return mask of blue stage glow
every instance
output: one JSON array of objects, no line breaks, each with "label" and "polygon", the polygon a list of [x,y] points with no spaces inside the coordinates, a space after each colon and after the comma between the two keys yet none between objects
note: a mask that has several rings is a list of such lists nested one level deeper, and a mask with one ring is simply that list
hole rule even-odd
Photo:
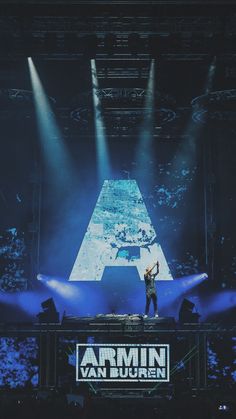
[{"label": "blue stage glow", "polygon": [[[202,273],[204,274],[199,274],[187,276],[183,278],[179,278],[172,281],[157,281],[156,285],[158,298],[158,304],[161,315],[172,316],[177,319],[179,308],[183,298],[187,296],[191,296],[192,291],[199,285],[208,278],[206,273]],[[130,289],[130,294],[133,297],[129,299],[131,310],[138,310],[142,310],[144,302],[144,291],[142,288],[134,287],[132,291]]]},{"label": "blue stage glow", "polygon": [[37,280],[41,282],[46,285],[46,286],[57,294],[65,298],[71,299],[77,299],[79,296],[79,288],[73,285],[68,283],[68,281],[61,278],[55,278],[50,276],[44,275],[39,273],[37,276]]},{"label": "blue stage glow", "polygon": [[32,337],[20,338],[12,337],[0,337],[0,388],[22,388],[26,386],[29,388],[29,386],[34,387],[38,385],[38,378],[39,368],[37,364],[38,353],[39,347],[36,338]]},{"label": "blue stage glow", "polygon": [[21,309],[23,313],[27,313],[29,315],[34,316],[40,311],[41,307],[41,302],[49,297],[46,291],[37,290],[35,291],[27,291],[15,293],[4,293],[0,292],[0,302],[7,305],[12,309],[16,308]]},{"label": "blue stage glow", "polygon": [[207,318],[207,317],[215,314],[220,313],[233,308],[236,307],[236,291],[231,290],[229,291],[224,291],[216,293],[206,298],[201,298],[201,303],[200,310],[203,316],[203,318]]},{"label": "blue stage glow", "polygon": [[1,232],[0,239],[0,257],[1,259],[0,264],[1,268],[0,273],[0,290],[7,292],[13,292],[22,291],[27,288],[27,280],[25,270],[25,259],[27,255],[27,251],[25,239],[25,232],[16,227],[12,227]]},{"label": "blue stage glow", "polygon": [[147,266],[151,265],[154,261],[158,260],[160,265],[160,271],[156,279],[165,280],[169,280],[173,279],[161,247],[159,243],[141,194],[137,184],[135,180],[105,180],[86,233],[70,276],[70,281],[95,280],[101,280],[105,267],[136,267],[139,273],[140,279],[143,280],[143,275]]},{"label": "blue stage glow", "polygon": [[95,315],[98,313],[105,313],[109,311],[109,299],[105,289],[103,289],[103,286],[99,287],[99,282],[94,282],[92,288],[90,283],[83,282],[83,285],[68,283],[68,280],[55,279],[55,278],[44,276],[44,280],[42,283],[46,288],[34,291],[29,291],[11,294],[0,292],[0,302],[9,307],[9,310],[18,310],[18,320],[25,319],[25,315],[34,318],[41,310],[41,303],[49,298],[53,298],[56,306],[61,315],[65,311],[70,314],[77,315]]},{"label": "blue stage glow", "polygon": [[228,336],[218,334],[214,335],[209,335],[207,342],[207,376],[209,385],[216,385],[221,386],[225,384],[232,384],[236,383],[235,359],[236,349],[234,344],[236,337],[228,335]]},{"label": "blue stage glow", "polygon": [[[70,314],[84,316],[91,315],[95,315],[99,313],[115,313],[119,314],[130,313],[142,314],[144,309],[145,301],[145,286],[137,274],[135,266],[131,267],[122,267],[122,277],[120,274],[120,270],[115,267],[106,268],[106,272],[102,281],[92,281],[69,282],[65,279],[52,277],[47,275],[38,274],[39,281],[45,288],[34,292],[30,291],[10,295],[5,293],[0,293],[0,301],[12,307],[17,307],[29,315],[36,316],[41,309],[41,302],[53,296],[57,308],[61,315],[65,311]],[[177,318],[179,307],[183,297],[191,295],[191,291],[207,278],[207,274],[203,273],[182,278],[171,281],[157,281],[156,285],[157,289],[159,308],[161,315],[173,316]]]},{"label": "blue stage glow", "polygon": [[78,300],[80,294],[79,289],[78,287],[72,285],[67,282],[66,283],[55,279],[49,279],[46,283],[47,287],[51,288],[53,290],[57,293],[65,298],[72,299],[70,298]]},{"label": "blue stage glow", "polygon": [[191,287],[196,285],[207,279],[208,279],[208,277],[207,273],[200,273],[202,274],[191,275],[182,279],[179,279],[178,282],[180,282],[183,288],[191,288]]}]

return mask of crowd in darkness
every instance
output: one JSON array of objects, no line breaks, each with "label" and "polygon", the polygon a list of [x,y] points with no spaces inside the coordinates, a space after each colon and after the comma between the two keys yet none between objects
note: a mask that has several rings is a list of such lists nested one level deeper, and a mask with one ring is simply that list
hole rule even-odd
[{"label": "crowd in darkness", "polygon": [[236,405],[234,399],[228,396],[223,399],[218,399],[205,394],[200,396],[186,395],[170,398],[139,398],[131,400],[127,398],[119,399],[96,397],[85,397],[79,404],[75,399],[72,403],[68,403],[68,399],[65,394],[54,394],[42,399],[35,394],[22,395],[2,393],[0,396],[0,419],[10,419],[18,417],[26,419],[31,419],[33,414],[34,419],[99,419],[103,418],[124,419],[136,419],[148,417],[150,419],[190,419],[207,419],[234,418],[236,413]]}]

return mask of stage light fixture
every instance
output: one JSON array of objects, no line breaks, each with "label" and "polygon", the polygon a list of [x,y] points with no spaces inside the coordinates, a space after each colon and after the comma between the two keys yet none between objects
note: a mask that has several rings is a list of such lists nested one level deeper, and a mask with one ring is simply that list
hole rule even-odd
[{"label": "stage light fixture", "polygon": [[46,283],[52,278],[50,277],[40,273],[38,273],[36,278],[38,279],[36,280]]},{"label": "stage light fixture", "polygon": [[49,298],[41,303],[41,308],[42,306],[43,311],[38,314],[37,317],[39,321],[39,323],[59,323],[59,313],[57,312],[55,304],[53,298]]},{"label": "stage light fixture", "polygon": [[184,299],[181,305],[179,312],[179,322],[182,323],[198,323],[200,315],[196,312],[194,312],[195,306],[195,304],[189,300],[185,299]]}]

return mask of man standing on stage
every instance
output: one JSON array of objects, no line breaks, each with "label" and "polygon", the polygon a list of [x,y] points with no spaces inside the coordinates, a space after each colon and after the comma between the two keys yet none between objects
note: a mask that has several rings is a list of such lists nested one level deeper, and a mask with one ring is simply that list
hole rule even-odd
[{"label": "man standing on stage", "polygon": [[[147,267],[144,276],[145,283],[146,289],[146,303],[144,319],[148,316],[151,299],[153,301],[154,311],[155,318],[156,317],[158,317],[157,306],[157,297],[155,283],[155,278],[159,272],[159,263],[157,260],[157,264],[156,262],[153,267]],[[151,273],[155,267],[157,268],[155,273]]]}]

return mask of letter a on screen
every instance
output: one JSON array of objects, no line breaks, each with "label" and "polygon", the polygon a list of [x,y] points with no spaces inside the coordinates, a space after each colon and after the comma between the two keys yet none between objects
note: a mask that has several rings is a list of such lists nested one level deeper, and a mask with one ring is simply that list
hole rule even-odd
[{"label": "letter a on screen", "polygon": [[93,280],[101,280],[105,267],[109,267],[128,266],[137,268],[140,278],[143,279],[143,275],[146,267],[153,264],[158,260],[160,264],[160,271],[157,277],[160,280],[169,280],[173,279],[166,260],[147,211],[145,204],[136,181],[134,180],[105,180],[89,224],[75,262],[69,279],[72,281]]}]

